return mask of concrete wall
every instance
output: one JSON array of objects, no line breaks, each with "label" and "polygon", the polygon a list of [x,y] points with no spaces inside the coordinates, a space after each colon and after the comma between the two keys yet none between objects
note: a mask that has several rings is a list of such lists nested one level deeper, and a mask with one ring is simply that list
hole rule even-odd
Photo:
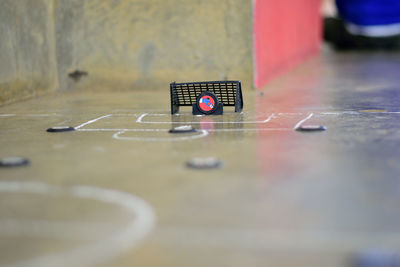
[{"label": "concrete wall", "polygon": [[[0,4],[0,71],[0,103],[14,100],[45,91],[63,90],[75,87],[102,90],[168,89],[171,81],[215,80],[220,79],[242,79],[247,89],[252,85],[252,0],[84,0],[2,0]],[[76,82],[67,75],[76,70],[87,71],[88,75]]]},{"label": "concrete wall", "polygon": [[168,84],[173,81],[184,81],[228,79],[243,79],[249,87],[252,81],[252,0],[116,0],[112,1],[96,0],[70,0],[57,2],[56,19],[57,60],[61,85],[65,87],[72,86],[65,74],[76,69],[88,71],[89,76],[81,81],[85,87],[99,88],[101,87],[127,89],[143,88],[147,89],[168,88]]},{"label": "concrete wall", "polygon": [[58,87],[56,71],[55,44],[53,21],[54,17],[54,10],[53,1],[49,0],[2,0],[0,3],[0,104],[5,103],[24,98],[50,90],[54,90]]},{"label": "concrete wall", "polygon": [[[253,87],[253,74],[257,86],[261,87],[271,79],[318,51],[321,27],[319,9],[320,0],[1,0],[0,8],[0,104],[20,99],[44,92],[73,89],[106,90],[168,90],[170,82],[234,79],[242,80],[244,90]],[[80,79],[72,79],[67,75],[77,70],[89,73]],[[253,3],[255,10],[254,25]]]}]

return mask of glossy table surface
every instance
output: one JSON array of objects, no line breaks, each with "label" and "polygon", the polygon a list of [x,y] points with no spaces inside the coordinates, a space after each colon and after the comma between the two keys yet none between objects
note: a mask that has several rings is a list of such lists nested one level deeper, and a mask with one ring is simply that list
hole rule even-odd
[{"label": "glossy table surface", "polygon": [[[240,115],[227,106],[222,116],[191,116],[191,109],[182,108],[179,115],[170,115],[169,87],[130,92],[115,90],[97,92],[96,90],[64,92],[0,107],[0,157],[22,156],[30,159],[30,166],[15,168],[0,168],[0,265],[5,266],[260,266],[362,266],[355,263],[373,257],[381,261],[391,261],[400,248],[400,55],[392,53],[337,53],[325,51],[259,91],[244,87],[244,110]],[[199,170],[187,168],[185,163],[193,157],[216,157],[224,163],[219,169]],[[169,134],[169,128],[182,125],[191,125],[200,130],[195,133]],[[328,130],[320,132],[298,132],[295,127],[323,124]],[[74,126],[77,131],[60,133],[47,133],[46,128],[62,125]]]}]

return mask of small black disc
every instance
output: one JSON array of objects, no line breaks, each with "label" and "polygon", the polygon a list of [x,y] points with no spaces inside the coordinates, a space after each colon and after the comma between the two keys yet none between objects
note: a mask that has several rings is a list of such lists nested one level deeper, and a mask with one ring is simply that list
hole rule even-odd
[{"label": "small black disc", "polygon": [[64,132],[75,131],[75,128],[70,126],[57,126],[49,128],[45,131],[50,132]]},{"label": "small black disc", "polygon": [[6,157],[0,159],[0,167],[13,167],[26,166],[30,164],[30,162],[28,159],[21,157]]},{"label": "small black disc", "polygon": [[189,168],[196,169],[214,169],[218,168],[222,166],[222,161],[219,160],[219,159],[211,157],[206,157],[204,158],[194,158],[186,162],[186,166]]},{"label": "small black disc", "polygon": [[196,104],[199,111],[204,114],[210,114],[214,113],[217,108],[218,108],[219,102],[217,97],[214,93],[207,91],[202,93],[197,97]]},{"label": "small black disc", "polygon": [[307,132],[324,131],[327,129],[325,126],[317,125],[301,125],[300,127],[296,128],[296,131]]},{"label": "small black disc", "polygon": [[175,127],[169,130],[169,133],[188,133],[197,132],[198,130],[189,125],[185,125],[183,126]]}]

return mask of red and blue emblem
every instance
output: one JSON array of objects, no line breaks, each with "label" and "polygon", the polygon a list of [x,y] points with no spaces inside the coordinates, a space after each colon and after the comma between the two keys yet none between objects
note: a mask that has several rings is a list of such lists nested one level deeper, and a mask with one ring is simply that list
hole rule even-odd
[{"label": "red and blue emblem", "polygon": [[217,97],[215,94],[209,91],[204,91],[206,92],[203,92],[198,96],[196,100],[196,104],[194,106],[198,111],[201,114],[209,115],[211,114],[215,114],[216,110],[217,110],[219,109],[217,108],[222,106]]},{"label": "red and blue emblem", "polygon": [[206,112],[210,111],[214,108],[215,104],[215,103],[214,99],[211,96],[207,95],[203,95],[199,100],[199,107],[202,111],[206,111]]}]

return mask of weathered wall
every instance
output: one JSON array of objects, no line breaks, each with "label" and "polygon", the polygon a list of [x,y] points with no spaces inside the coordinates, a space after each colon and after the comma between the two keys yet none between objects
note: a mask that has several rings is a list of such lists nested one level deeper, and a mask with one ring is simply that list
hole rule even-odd
[{"label": "weathered wall", "polygon": [[59,0],[56,7],[56,29],[58,69],[62,88],[72,86],[73,82],[67,78],[67,73],[77,69],[86,71],[90,74],[79,82],[81,86],[93,88],[133,89],[140,88],[152,89],[157,88],[167,88],[171,81],[186,81],[227,79],[242,79],[249,88],[252,82],[252,0],[167,0],[116,0],[112,1],[96,0],[71,0],[65,1]]},{"label": "weathered wall", "polygon": [[[93,90],[108,90],[167,89],[170,82],[233,79],[241,79],[245,90],[253,86],[253,72],[257,86],[262,86],[273,77],[285,71],[318,50],[321,26],[319,11],[319,0],[17,0],[1,0],[0,8],[0,104],[47,91],[64,90],[72,88],[81,88]],[[89,74],[78,81],[67,76],[75,70],[85,71]],[[253,3],[255,10],[255,20],[253,32]],[[253,46],[256,60],[253,68]]]},{"label": "weathered wall", "polygon": [[[45,91],[78,87],[93,89],[122,90],[168,88],[171,81],[185,81],[226,79],[241,79],[250,88],[252,80],[252,0],[167,0],[84,0],[2,0],[0,4],[0,104],[29,96]],[[89,75],[76,82],[67,75],[76,69],[87,71]]]},{"label": "weathered wall", "polygon": [[53,12],[54,8],[52,0],[2,0],[0,3],[0,104],[28,97],[45,91],[54,90],[58,87],[57,83],[55,50],[55,44],[53,22],[54,16]]}]

